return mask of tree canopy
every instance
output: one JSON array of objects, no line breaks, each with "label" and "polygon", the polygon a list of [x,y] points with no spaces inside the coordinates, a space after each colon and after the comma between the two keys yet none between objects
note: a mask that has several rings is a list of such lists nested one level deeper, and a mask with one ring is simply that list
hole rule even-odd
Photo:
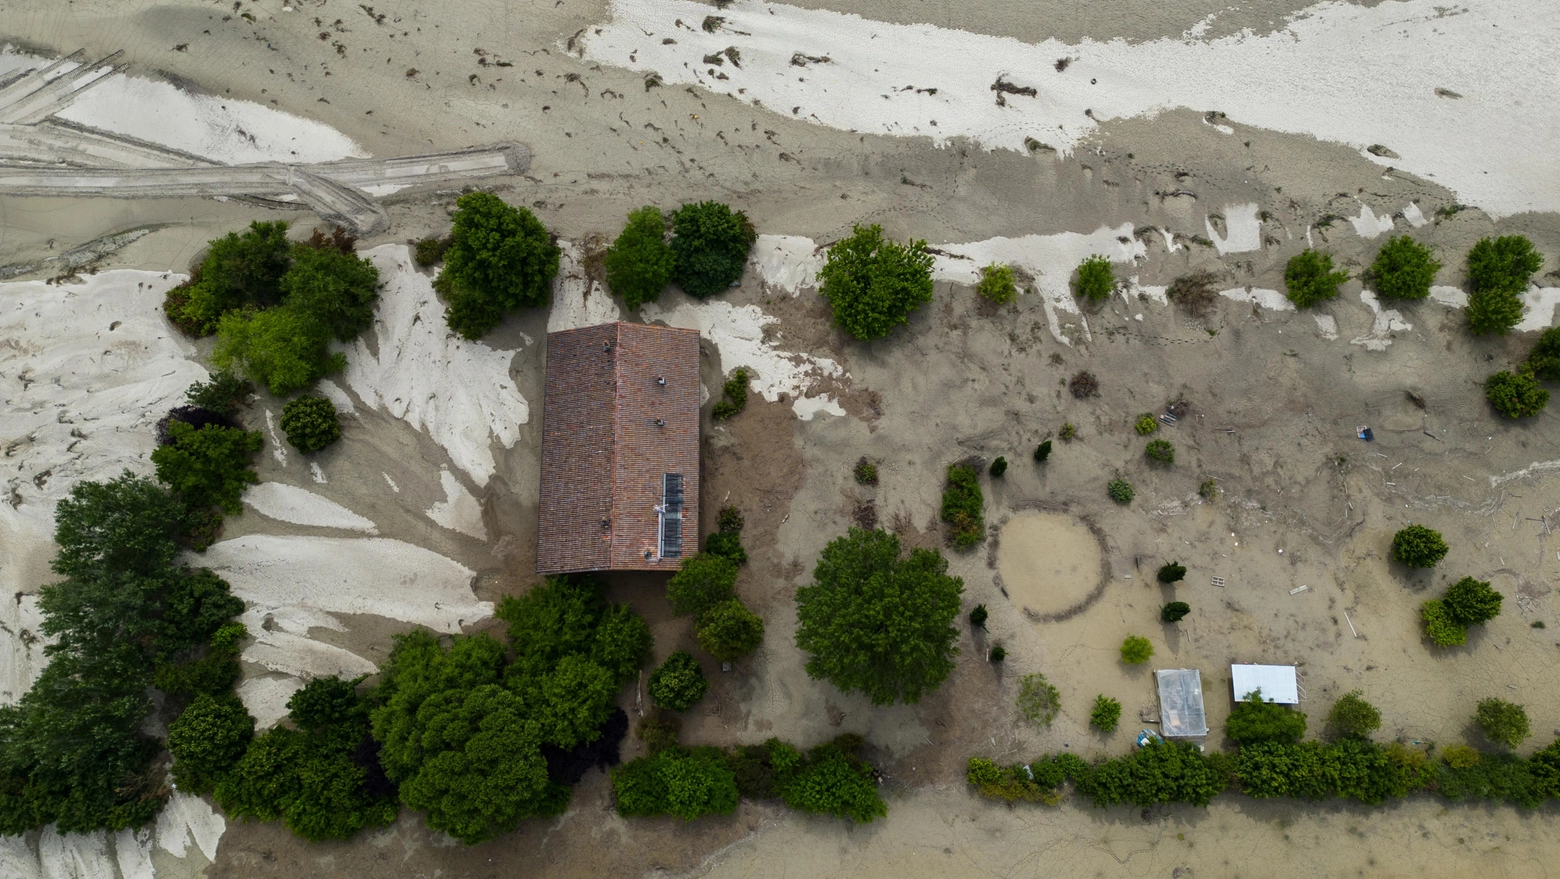
[{"label": "tree canopy", "polygon": [[1378,295],[1384,298],[1414,300],[1426,298],[1442,264],[1434,259],[1431,249],[1405,235],[1392,237],[1382,246],[1368,271],[1367,276]]},{"label": "tree canopy", "polygon": [[819,291],[830,306],[835,324],[858,340],[872,341],[886,337],[898,326],[907,323],[909,315],[933,299],[931,272],[933,258],[922,239],[901,243],[884,238],[879,224],[866,226],[854,226],[852,234],[829,247],[825,264],[818,273]]},{"label": "tree canopy", "polygon": [[1265,701],[1258,690],[1244,695],[1232,710],[1226,724],[1227,735],[1244,746],[1261,742],[1274,742],[1284,744],[1294,744],[1304,737],[1307,725],[1306,715],[1282,705]]},{"label": "tree canopy", "polygon": [[182,291],[183,303],[176,298],[170,300],[169,315],[175,322],[199,335],[208,335],[216,330],[221,317],[227,312],[248,307],[265,308],[278,304],[282,297],[281,280],[291,266],[292,246],[286,236],[288,224],[282,221],[264,222],[254,221],[244,233],[231,232],[210,242],[207,254],[200,265],[193,270],[190,282]]},{"label": "tree canopy", "polygon": [[339,416],[333,403],[323,396],[304,395],[287,402],[283,408],[280,425],[290,444],[304,454],[322,450],[337,441],[341,434]]},{"label": "tree canopy", "polygon": [[734,662],[752,653],[762,642],[764,631],[763,621],[749,610],[741,601],[733,599],[712,606],[700,618],[696,631],[700,646],[713,657],[724,662]]},{"label": "tree canopy", "polygon": [[674,258],[674,279],[688,295],[702,299],[720,292],[740,282],[750,250],[757,237],[756,231],[744,213],[719,202],[706,201],[682,205],[672,216],[673,235],[669,246]]},{"label": "tree canopy", "polygon": [[1338,295],[1338,287],[1348,279],[1348,273],[1344,271],[1333,272],[1332,256],[1308,248],[1291,258],[1287,263],[1284,276],[1287,296],[1298,308],[1309,308],[1321,302],[1334,298]]},{"label": "tree canopy", "polygon": [[285,396],[312,384],[320,378],[345,368],[346,360],[343,354],[329,352],[330,332],[327,327],[299,308],[287,304],[261,311],[241,310],[228,313],[221,320],[217,330],[218,340],[211,359],[220,370],[236,368],[277,396]]},{"label": "tree canopy", "polygon": [[738,574],[738,564],[727,556],[704,552],[684,560],[680,569],[667,582],[667,594],[674,613],[699,617],[712,607],[735,597],[734,587]]},{"label": "tree canopy", "polygon": [[1540,386],[1529,369],[1519,368],[1518,372],[1502,371],[1489,375],[1484,384],[1487,399],[1495,410],[1501,415],[1508,418],[1525,418],[1539,414],[1547,405],[1551,393]]},{"label": "tree canopy", "polygon": [[809,655],[806,666],[809,677],[828,680],[845,692],[863,692],[874,704],[913,703],[942,683],[953,669],[957,631],[951,624],[959,612],[962,580],[947,575],[947,562],[937,551],[917,549],[901,559],[899,537],[886,531],[855,529],[826,546],[814,571],[813,583],[797,590],[798,621],[796,644]]},{"label": "tree canopy", "polygon": [[1449,550],[1440,533],[1422,525],[1412,524],[1395,533],[1392,543],[1392,558],[1414,568],[1432,568],[1443,559]]},{"label": "tree canopy", "polygon": [[229,692],[221,696],[201,694],[168,726],[168,747],[173,756],[172,775],[180,787],[192,793],[203,794],[211,793],[217,781],[231,771],[243,756],[253,735],[255,723],[235,694]]},{"label": "tree canopy", "polygon": [[1098,301],[1106,299],[1116,290],[1117,284],[1110,260],[1106,256],[1095,254],[1082,261],[1076,271],[1074,290],[1076,295],[1087,300]]},{"label": "tree canopy", "polygon": [[175,421],[168,426],[171,443],[154,451],[152,457],[159,480],[167,484],[193,511],[217,507],[230,514],[242,512],[241,495],[246,486],[259,483],[251,464],[263,443],[260,432],[210,425],[199,429]]},{"label": "tree canopy", "polygon": [[477,339],[498,325],[507,312],[523,307],[541,307],[549,302],[551,283],[558,270],[561,252],[544,225],[526,208],[510,206],[491,193],[469,192],[457,199],[449,245],[444,254],[444,267],[434,284],[447,303],[446,320],[451,330],[468,339]]},{"label": "tree canopy", "polygon": [[626,308],[635,309],[645,302],[653,302],[671,281],[676,263],[675,255],[666,240],[666,220],[661,210],[651,205],[629,212],[627,225],[605,254],[606,281],[610,290],[621,297]]},{"label": "tree canopy", "polygon": [[379,276],[377,268],[367,260],[335,248],[300,244],[294,247],[292,265],[281,279],[280,286],[285,302],[310,317],[339,341],[351,341],[372,324],[374,306],[378,298]]}]

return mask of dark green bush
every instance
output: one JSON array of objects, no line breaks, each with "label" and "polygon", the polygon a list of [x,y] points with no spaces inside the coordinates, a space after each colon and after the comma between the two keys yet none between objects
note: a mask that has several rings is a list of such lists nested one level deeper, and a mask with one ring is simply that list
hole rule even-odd
[{"label": "dark green bush", "polygon": [[1107,490],[1111,499],[1121,504],[1126,504],[1131,502],[1135,496],[1135,489],[1126,481],[1118,476],[1110,481],[1107,485]]},{"label": "dark green bush", "polygon": [[1441,264],[1435,260],[1430,249],[1407,236],[1392,236],[1381,248],[1366,275],[1379,296],[1390,299],[1419,300],[1427,297]]},{"label": "dark green bush", "polygon": [[589,655],[593,661],[613,674],[619,683],[632,680],[649,657],[653,646],[653,639],[648,624],[625,603],[608,606],[597,625]]},{"label": "dark green bush", "polygon": [[240,406],[246,405],[248,397],[254,392],[254,384],[228,370],[219,370],[211,375],[211,381],[204,383],[198,382],[191,385],[186,394],[186,400],[190,405],[227,416],[232,417]]},{"label": "dark green bush", "polygon": [[706,552],[684,560],[679,571],[667,581],[667,594],[674,613],[698,617],[715,605],[735,597],[735,584],[738,572],[737,563],[729,558]]},{"label": "dark green bush", "polygon": [[637,722],[635,733],[645,744],[650,755],[654,755],[664,750],[677,747],[681,724],[679,718],[674,714],[653,710]]},{"label": "dark green bush", "polygon": [[993,460],[989,468],[989,474],[994,478],[1000,478],[1004,475],[1007,468],[1007,463],[1004,457],[1000,456]]},{"label": "dark green bush", "polygon": [[1020,714],[1028,721],[1042,727],[1049,727],[1059,712],[1060,704],[1059,692],[1046,678],[1043,673],[1031,673],[1020,678],[1020,690],[1016,703]]},{"label": "dark green bush", "polygon": [[1117,284],[1110,261],[1106,256],[1095,255],[1087,258],[1079,265],[1074,282],[1074,292],[1078,297],[1093,301],[1105,300],[1116,290]]},{"label": "dark green bush", "polygon": [[1145,448],[1145,455],[1151,462],[1167,465],[1173,464],[1175,459],[1175,451],[1173,446],[1169,441],[1161,439],[1150,441]]},{"label": "dark green bush", "polygon": [[293,399],[284,405],[280,425],[289,443],[299,451],[307,454],[327,447],[340,439],[341,431],[337,411],[331,401],[321,396],[306,395]]},{"label": "dark green bush", "polygon": [[712,417],[716,420],[725,420],[743,411],[748,401],[750,374],[746,368],[738,367],[722,385],[722,399],[716,402],[712,409]]},{"label": "dark green bush", "polygon": [[1045,462],[1048,458],[1052,450],[1052,441],[1048,439],[1038,444],[1033,455],[1035,461],[1040,462]]},{"label": "dark green bush", "polygon": [[1465,626],[1485,623],[1497,617],[1500,613],[1503,601],[1502,594],[1494,590],[1488,581],[1481,581],[1471,577],[1464,577],[1449,588],[1442,600],[1448,612],[1459,623]]},{"label": "dark green bush", "polygon": [[[548,674],[565,656],[594,654],[605,612],[604,587],[599,580],[586,576],[554,576],[519,596],[507,596],[498,604],[494,616],[509,624],[508,635],[517,654],[507,673],[512,676],[535,677]],[[478,649],[469,645],[461,649]]]},{"label": "dark green bush", "polygon": [[1363,699],[1362,691],[1355,690],[1341,696],[1329,711],[1326,727],[1334,736],[1345,738],[1368,739],[1381,725],[1381,713],[1375,706]]},{"label": "dark green bush", "polygon": [[[857,823],[867,823],[886,814],[886,805],[878,794],[874,770],[856,755],[860,738],[846,735],[812,749],[803,761],[790,771],[777,767],[775,784],[782,799],[788,807],[800,811],[848,819]],[[781,744],[772,740],[769,746],[773,754]]]},{"label": "dark green bush", "polygon": [[687,749],[666,748],[652,756],[631,761],[613,769],[612,778],[618,813],[625,817],[672,814],[688,822],[709,814],[729,814],[735,811],[739,798],[735,777],[719,749],[707,747]]},{"label": "dark green bush", "polygon": [[1526,291],[1532,274],[1543,266],[1543,258],[1524,235],[1512,235],[1480,239],[1469,252],[1467,267],[1468,280],[1472,294],[1497,293],[1515,297]]},{"label": "dark green bush", "polygon": [[1540,413],[1546,407],[1550,394],[1548,390],[1541,388],[1531,373],[1524,369],[1517,372],[1501,371],[1488,376],[1484,384],[1487,398],[1498,413],[1509,418],[1531,417]]},{"label": "dark green bush", "polygon": [[212,425],[197,429],[181,422],[172,422],[168,428],[171,444],[157,448],[152,455],[158,479],[169,486],[193,511],[217,507],[230,514],[242,513],[241,495],[246,486],[258,483],[258,477],[250,465],[263,443],[261,433]]},{"label": "dark green bush", "polygon": [[639,307],[642,303],[656,301],[661,291],[671,282],[676,264],[672,247],[666,242],[666,220],[661,210],[651,205],[629,212],[626,226],[605,254],[606,283],[612,292],[622,297],[625,307],[631,310]]},{"label": "dark green bush", "polygon": [[1497,698],[1490,698],[1478,701],[1475,720],[1481,731],[1489,741],[1510,748],[1514,748],[1530,736],[1530,725],[1526,711],[1522,706]]},{"label": "dark green bush", "polygon": [[719,202],[707,201],[684,205],[671,216],[673,233],[670,245],[675,261],[674,279],[687,294],[702,299],[740,283],[748,255],[757,237],[756,231],[744,213]]},{"label": "dark green bush", "polygon": [[1160,567],[1155,575],[1158,582],[1168,584],[1182,581],[1186,575],[1187,569],[1177,561],[1172,561]]},{"label": "dark green bush", "polygon": [[1434,644],[1440,647],[1460,646],[1466,642],[1466,628],[1454,618],[1441,599],[1431,599],[1421,605],[1421,618],[1425,625],[1426,634]]},{"label": "dark green bush", "polygon": [[685,711],[702,699],[708,688],[708,682],[696,660],[686,652],[678,651],[673,653],[650,674],[646,691],[658,706],[680,712]]},{"label": "dark green bush", "polygon": [[1105,733],[1111,733],[1118,727],[1122,709],[1121,703],[1117,700],[1100,694],[1096,698],[1091,709],[1090,720],[1091,725]]},{"label": "dark green bush", "polygon": [[1287,297],[1299,308],[1309,308],[1319,303],[1337,297],[1339,285],[1348,280],[1348,273],[1344,271],[1334,272],[1330,255],[1307,249],[1290,259],[1286,266],[1285,279]]},{"label": "dark green bush", "polygon": [[379,273],[374,265],[350,252],[344,253],[335,247],[300,244],[294,247],[292,265],[281,279],[280,285],[286,305],[305,314],[327,334],[342,342],[351,341],[372,324],[374,306],[378,299]]},{"label": "dark green bush", "polygon": [[878,472],[874,463],[863,456],[857,463],[853,471],[853,475],[857,484],[868,485],[876,485],[878,481]]},{"label": "dark green bush", "polygon": [[1392,558],[1414,568],[1428,568],[1433,567],[1446,556],[1449,548],[1438,532],[1421,525],[1410,525],[1395,533],[1392,543]]},{"label": "dark green bush", "polygon": [[740,510],[734,506],[727,505],[719,511],[717,519],[717,528],[720,533],[740,533],[745,526],[744,518]]},{"label": "dark green bush", "polygon": [[499,324],[507,312],[523,307],[540,307],[549,303],[551,282],[558,270],[561,251],[545,227],[528,209],[512,207],[490,193],[470,192],[458,198],[449,245],[444,255],[445,266],[434,284],[448,305],[445,316],[449,328],[466,339],[477,339]]},{"label": "dark green bush", "polygon": [[998,305],[1011,303],[1016,298],[1017,292],[1015,280],[1015,273],[1011,265],[995,263],[984,267],[980,271],[980,277],[977,287],[977,292],[986,299]]},{"label": "dark green bush", "polygon": [[984,604],[979,604],[969,613],[969,620],[973,628],[984,628],[989,615],[988,611]]},{"label": "dark green bush", "polygon": [[413,249],[413,261],[420,268],[427,268],[443,262],[445,253],[450,245],[449,237],[431,236],[416,240]]},{"label": "dark green bush", "polygon": [[1537,379],[1551,382],[1560,381],[1560,327],[1552,327],[1544,330],[1525,362],[1529,372]]},{"label": "dark green bush", "polygon": [[1181,802],[1204,807],[1229,786],[1231,778],[1226,756],[1218,753],[1204,754],[1194,745],[1182,742],[1153,742],[1133,753],[1091,766],[1069,765],[1068,773],[1080,794],[1088,798],[1099,808],[1128,803],[1141,807]]},{"label": "dark green bush", "polygon": [[208,251],[200,266],[194,269],[188,286],[170,291],[167,310],[174,323],[194,335],[204,336],[216,331],[220,320],[228,312],[246,308],[266,308],[279,304],[282,299],[281,280],[291,266],[293,246],[286,237],[288,224],[282,221],[268,222],[254,221],[244,233],[232,233],[210,242]]},{"label": "dark green bush", "polygon": [[723,557],[739,564],[746,562],[748,557],[742,545],[740,533],[730,532],[717,532],[707,536],[705,540],[705,552],[714,555]]},{"label": "dark green bush", "polygon": [[[1080,371],[1070,379],[1068,385],[1070,392],[1075,398],[1082,399],[1098,395],[1099,382],[1097,378],[1091,373],[1087,371]],[[1060,435],[1062,439],[1068,440],[1076,436],[1076,427],[1071,432],[1067,429],[1073,425],[1065,423]]]},{"label": "dark green bush", "polygon": [[1483,290],[1470,294],[1466,312],[1470,332],[1480,336],[1490,334],[1504,335],[1521,321],[1524,307],[1517,295],[1497,290]]},{"label": "dark green bush", "polygon": [[712,606],[699,618],[696,633],[700,646],[713,657],[724,662],[734,662],[752,653],[762,643],[764,632],[763,621],[738,600],[734,599]]},{"label": "dark green bush", "polygon": [[1234,705],[1226,724],[1226,735],[1243,745],[1265,742],[1275,742],[1283,744],[1294,744],[1304,737],[1307,725],[1306,715],[1282,705],[1265,701],[1259,690],[1248,694],[1241,694],[1242,698]]},{"label": "dark green bush", "polygon": [[984,540],[983,496],[976,471],[971,467],[957,464],[949,466],[947,473],[948,481],[943,493],[941,509],[941,520],[948,524],[948,543],[957,548],[966,549]]},{"label": "dark green bush", "polygon": [[995,664],[1004,662],[1007,654],[1004,646],[1000,642],[993,645],[988,654],[988,658],[991,663]]},{"label": "dark green bush", "polygon": [[218,698],[202,693],[168,727],[168,746],[173,757],[172,774],[179,786],[188,792],[198,794],[210,793],[220,779],[233,769],[243,755],[254,733],[254,721],[237,697],[230,692]]},{"label": "dark green bush", "polygon": [[1153,648],[1151,642],[1146,638],[1129,634],[1124,640],[1120,648],[1121,660],[1128,664],[1135,665],[1147,662],[1153,656]]},{"label": "dark green bush", "polygon": [[1161,610],[1161,619],[1165,622],[1173,623],[1178,622],[1189,614],[1191,608],[1188,603],[1179,601],[1173,601],[1164,605]]},{"label": "dark green bush", "polygon": [[880,226],[874,224],[866,227],[855,226],[851,235],[829,247],[825,264],[818,273],[819,291],[830,306],[835,324],[857,340],[872,341],[888,336],[895,327],[907,323],[909,315],[932,300],[933,288],[931,269],[934,260],[921,239],[903,244],[885,239]]},{"label": "dark green bush", "polygon": [[939,686],[953,670],[957,630],[951,624],[959,612],[963,581],[947,574],[947,561],[937,551],[917,549],[901,560],[899,537],[885,531],[854,529],[825,546],[813,573],[813,583],[797,590],[797,646],[808,655],[806,666],[809,677],[828,680],[845,692],[864,692],[875,705],[918,702],[925,693]]}]

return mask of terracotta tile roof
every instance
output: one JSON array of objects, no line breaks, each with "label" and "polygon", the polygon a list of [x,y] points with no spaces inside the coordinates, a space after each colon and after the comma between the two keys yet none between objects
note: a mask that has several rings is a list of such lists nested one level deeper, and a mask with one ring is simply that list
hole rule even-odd
[{"label": "terracotta tile roof", "polygon": [[700,428],[699,339],[697,331],[619,322],[548,334],[542,426],[543,438],[537,560],[538,573],[602,570],[677,570],[682,557],[661,556],[663,487],[666,474],[680,474],[683,490],[684,555],[697,551]]}]

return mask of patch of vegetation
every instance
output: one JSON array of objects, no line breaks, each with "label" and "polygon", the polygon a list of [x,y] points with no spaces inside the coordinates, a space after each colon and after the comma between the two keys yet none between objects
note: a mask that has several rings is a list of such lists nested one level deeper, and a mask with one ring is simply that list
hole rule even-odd
[{"label": "patch of vegetation", "polygon": [[254,391],[254,384],[228,370],[219,370],[211,375],[209,383],[196,382],[186,391],[186,400],[192,406],[232,418],[239,408],[247,404],[247,399]]},{"label": "patch of vegetation", "polygon": [[605,254],[606,283],[611,291],[622,298],[625,308],[635,310],[643,303],[656,301],[660,293],[671,281],[675,273],[676,257],[666,238],[666,218],[659,208],[646,206],[629,213],[626,226]]},{"label": "patch of vegetation", "polygon": [[[305,315],[322,332],[342,342],[351,341],[372,324],[374,307],[378,299],[379,273],[374,265],[351,252],[351,237],[345,238],[346,252],[316,231],[313,243],[294,246],[291,266],[280,280],[283,304]],[[346,235],[338,227],[337,234]]]},{"label": "patch of vegetation", "polygon": [[1191,608],[1188,603],[1180,601],[1173,601],[1164,605],[1161,610],[1160,615],[1163,622],[1172,623],[1178,622],[1190,613]]},{"label": "patch of vegetation", "polygon": [[1007,653],[1004,646],[999,642],[992,647],[988,655],[989,661],[994,664],[999,664],[1005,661]]},{"label": "patch of vegetation", "polygon": [[1035,462],[1043,462],[1047,461],[1052,450],[1052,441],[1048,439],[1038,444],[1033,454]]},{"label": "patch of vegetation", "polygon": [[865,457],[858,460],[853,470],[853,475],[856,482],[862,485],[876,485],[878,481],[878,472],[875,464]]},{"label": "patch of vegetation", "polygon": [[1149,639],[1139,636],[1129,635],[1124,640],[1120,648],[1121,661],[1130,665],[1138,665],[1146,662],[1153,656],[1153,648]]},{"label": "patch of vegetation", "polygon": [[1020,678],[1020,690],[1017,700],[1017,706],[1021,715],[1027,720],[1041,727],[1050,727],[1060,709],[1060,700],[1058,690],[1048,682],[1043,673],[1031,673]]},{"label": "patch of vegetation", "polygon": [[1304,737],[1308,720],[1304,713],[1292,710],[1286,706],[1264,700],[1259,690],[1243,695],[1233,708],[1226,724],[1226,735],[1243,745],[1270,742],[1282,744],[1294,744]]},{"label": "patch of vegetation", "polygon": [[1560,381],[1560,327],[1551,327],[1543,332],[1525,362],[1527,369],[1533,377],[1543,381]]},{"label": "patch of vegetation", "polygon": [[1092,301],[1101,301],[1110,297],[1118,287],[1109,258],[1099,255],[1087,257],[1079,266],[1074,277],[1074,294],[1080,298]]},{"label": "patch of vegetation", "polygon": [[1016,299],[1017,291],[1014,268],[1010,265],[993,263],[980,269],[980,277],[976,291],[987,300],[999,305],[1011,303]]},{"label": "patch of vegetation", "polygon": [[1532,274],[1542,268],[1543,258],[1525,236],[1514,235],[1480,239],[1469,252],[1466,266],[1471,293],[1501,293],[1516,296],[1526,291]]},{"label": "patch of vegetation", "polygon": [[806,668],[810,678],[827,680],[845,692],[862,692],[876,705],[918,702],[925,693],[938,687],[953,670],[958,632],[951,624],[959,612],[963,581],[947,574],[947,561],[936,550],[916,549],[901,559],[899,537],[883,530],[853,529],[824,548],[813,574],[813,582],[797,590],[797,646],[808,655]]},{"label": "patch of vegetation", "polygon": [[449,237],[431,236],[416,240],[413,249],[413,262],[420,268],[428,268],[443,262],[445,253],[450,245]]},{"label": "patch of vegetation", "polygon": [[238,698],[231,691],[219,696],[200,694],[168,727],[168,747],[173,757],[172,776],[180,788],[195,794],[210,794],[218,779],[230,772],[244,754],[253,735],[255,722]]},{"label": "patch of vegetation", "polygon": [[527,208],[510,206],[492,193],[468,192],[457,199],[449,245],[444,254],[444,268],[433,284],[448,305],[444,316],[450,329],[465,339],[478,339],[497,326],[508,312],[524,307],[543,307],[549,302],[551,283],[558,270],[561,251],[544,225]]},{"label": "patch of vegetation", "polygon": [[1382,246],[1365,276],[1380,297],[1389,299],[1418,300],[1426,298],[1442,264],[1434,259],[1431,249],[1407,236],[1393,236]]},{"label": "patch of vegetation", "polygon": [[1178,582],[1184,579],[1187,569],[1177,561],[1173,561],[1162,566],[1158,570],[1156,576],[1157,582],[1168,584]]},{"label": "patch of vegetation", "polygon": [[748,401],[750,373],[746,367],[738,367],[722,385],[722,399],[717,401],[712,408],[712,418],[719,420],[729,419],[744,410]]},{"label": "patch of vegetation", "polygon": [[216,332],[223,314],[245,308],[266,308],[279,304],[282,299],[281,279],[290,267],[293,246],[286,236],[288,224],[282,221],[266,222],[254,221],[244,233],[232,233],[209,242],[207,253],[199,266],[193,267],[188,284],[170,291],[165,307],[171,322],[192,335],[203,336]]},{"label": "patch of vegetation", "polygon": [[1167,289],[1167,298],[1195,318],[1203,319],[1211,312],[1213,304],[1217,301],[1217,283],[1220,277],[1212,271],[1201,270],[1175,279]]},{"label": "patch of vegetation", "polygon": [[1507,748],[1514,748],[1530,736],[1530,725],[1526,711],[1522,706],[1497,698],[1489,698],[1478,701],[1475,720],[1480,730],[1489,741]]},{"label": "patch of vegetation", "polygon": [[697,661],[688,653],[677,650],[652,672],[647,683],[647,692],[658,706],[678,712],[686,711],[704,697],[709,685]]},{"label": "patch of vegetation", "polygon": [[280,425],[289,443],[301,452],[306,454],[323,449],[340,439],[341,432],[338,413],[331,401],[321,396],[306,395],[293,399],[284,405]]},{"label": "patch of vegetation", "polygon": [[707,201],[682,205],[672,216],[672,235],[670,246],[674,259],[673,279],[688,295],[703,299],[740,283],[749,252],[757,237],[756,231],[744,213],[719,202]]},{"label": "patch of vegetation", "polygon": [[1396,532],[1393,539],[1391,552],[1394,559],[1414,568],[1432,568],[1443,559],[1449,550],[1440,533],[1421,525],[1410,525]]},{"label": "patch of vegetation", "polygon": [[764,633],[764,622],[740,601],[733,599],[712,606],[699,618],[696,633],[701,648],[715,658],[723,662],[734,662],[754,652],[762,642]]},{"label": "patch of vegetation", "polygon": [[1470,332],[1478,336],[1490,334],[1504,335],[1521,321],[1523,306],[1517,295],[1494,290],[1486,290],[1470,294],[1466,314]]},{"label": "patch of vegetation", "polygon": [[739,510],[731,506],[723,507],[718,516],[717,532],[706,537],[705,552],[724,557],[740,565],[746,562],[748,557],[741,543],[741,532],[743,528],[743,518]]},{"label": "patch of vegetation", "polygon": [[1107,734],[1115,731],[1119,724],[1122,708],[1119,700],[1101,694],[1096,696],[1090,715],[1090,724],[1097,729]]},{"label": "patch of vegetation", "polygon": [[1441,599],[1432,599],[1422,603],[1420,615],[1425,627],[1426,634],[1436,646],[1445,648],[1466,644],[1466,627],[1456,621]]},{"label": "patch of vegetation", "polygon": [[181,422],[170,422],[168,429],[170,444],[159,447],[151,455],[158,479],[168,485],[191,510],[204,511],[216,507],[230,514],[242,513],[241,495],[245,488],[259,482],[251,463],[263,444],[260,432],[210,425],[198,429]]},{"label": "patch of vegetation", "polygon": [[211,361],[221,369],[238,369],[277,396],[286,396],[311,385],[320,378],[346,368],[345,354],[329,352],[331,337],[327,328],[299,308],[283,305],[259,311],[243,310],[229,312],[221,318],[217,329],[218,339]]},{"label": "patch of vegetation", "polygon": [[1077,436],[1077,428],[1071,423],[1066,421],[1058,433],[1059,438],[1065,441],[1070,441]]},{"label": "patch of vegetation", "polygon": [[[1075,398],[1082,399],[1098,395],[1099,391],[1098,379],[1091,373],[1087,371],[1080,371],[1071,378],[1068,385],[1070,391]],[[1069,439],[1064,426],[1062,439]]]},{"label": "patch of vegetation", "polygon": [[1118,476],[1107,483],[1107,491],[1112,500],[1121,504],[1129,504],[1135,496],[1135,489],[1126,481]]},{"label": "patch of vegetation", "polygon": [[1507,371],[1496,372],[1488,377],[1484,384],[1487,399],[1500,415],[1510,418],[1531,417],[1540,413],[1547,405],[1551,392],[1541,387],[1525,365],[1515,373]]},{"label": "patch of vegetation", "polygon": [[972,628],[979,628],[984,629],[987,621],[989,617],[989,613],[984,604],[978,604],[970,613],[968,617]]},{"label": "patch of vegetation", "polygon": [[941,508],[941,520],[948,524],[948,543],[956,548],[966,549],[984,540],[983,497],[976,470],[972,467],[956,464],[949,467],[947,473],[947,484],[944,489]]},{"label": "patch of vegetation", "polygon": [[898,326],[907,323],[910,314],[933,300],[931,269],[934,260],[921,239],[902,244],[884,238],[880,226],[874,224],[866,227],[855,226],[851,235],[830,247],[824,265],[818,274],[819,292],[830,305],[835,324],[851,336],[862,341],[872,341],[886,337]]},{"label": "patch of vegetation", "polygon": [[1482,624],[1494,619],[1500,614],[1503,602],[1502,594],[1494,590],[1489,581],[1481,581],[1469,576],[1461,579],[1450,587],[1442,600],[1452,617],[1465,626]]},{"label": "patch of vegetation", "polygon": [[1175,459],[1175,451],[1173,445],[1167,440],[1159,439],[1150,441],[1145,448],[1145,456],[1151,461],[1158,464],[1169,465],[1173,464]]},{"label": "patch of vegetation", "polygon": [[676,747],[664,749],[652,756],[631,761],[613,769],[612,778],[618,813],[626,818],[671,814],[688,822],[709,814],[732,814],[740,800],[735,778],[719,748],[705,747],[689,749]]},{"label": "patch of vegetation", "polygon": [[998,456],[991,464],[989,468],[989,475],[994,478],[1000,478],[1004,475],[1007,468],[1007,463],[1004,457]]},{"label": "patch of vegetation", "polygon": [[722,555],[705,552],[684,560],[680,568],[667,582],[667,595],[675,614],[698,617],[716,605],[735,598],[735,584],[738,574],[738,563]]},{"label": "patch of vegetation", "polygon": [[1206,500],[1213,500],[1219,495],[1219,489],[1216,480],[1210,478],[1201,484],[1198,491],[1199,495]]},{"label": "patch of vegetation", "polygon": [[1159,424],[1156,418],[1150,413],[1143,413],[1134,421],[1134,428],[1137,434],[1141,436],[1152,434],[1158,430]]},{"label": "patch of vegetation", "polygon": [[1336,297],[1340,285],[1349,279],[1346,271],[1334,272],[1331,256],[1311,249],[1307,249],[1289,259],[1285,271],[1286,296],[1299,308],[1309,308],[1319,303]]},{"label": "patch of vegetation", "polygon": [[1329,712],[1326,724],[1327,729],[1336,737],[1342,738],[1367,739],[1381,726],[1381,713],[1376,707],[1364,699],[1361,690],[1354,690],[1339,697]]}]

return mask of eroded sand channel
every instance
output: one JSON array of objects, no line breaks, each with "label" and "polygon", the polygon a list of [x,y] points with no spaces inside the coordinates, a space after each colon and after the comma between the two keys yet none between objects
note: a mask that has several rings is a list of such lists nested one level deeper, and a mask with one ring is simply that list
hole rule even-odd
[{"label": "eroded sand channel", "polygon": [[1010,599],[1032,619],[1052,617],[1081,609],[1097,597],[1102,580],[1102,561],[1098,542],[1086,525],[1070,515],[1058,513],[1024,513],[1013,517],[1002,528],[998,554],[998,571]]}]

